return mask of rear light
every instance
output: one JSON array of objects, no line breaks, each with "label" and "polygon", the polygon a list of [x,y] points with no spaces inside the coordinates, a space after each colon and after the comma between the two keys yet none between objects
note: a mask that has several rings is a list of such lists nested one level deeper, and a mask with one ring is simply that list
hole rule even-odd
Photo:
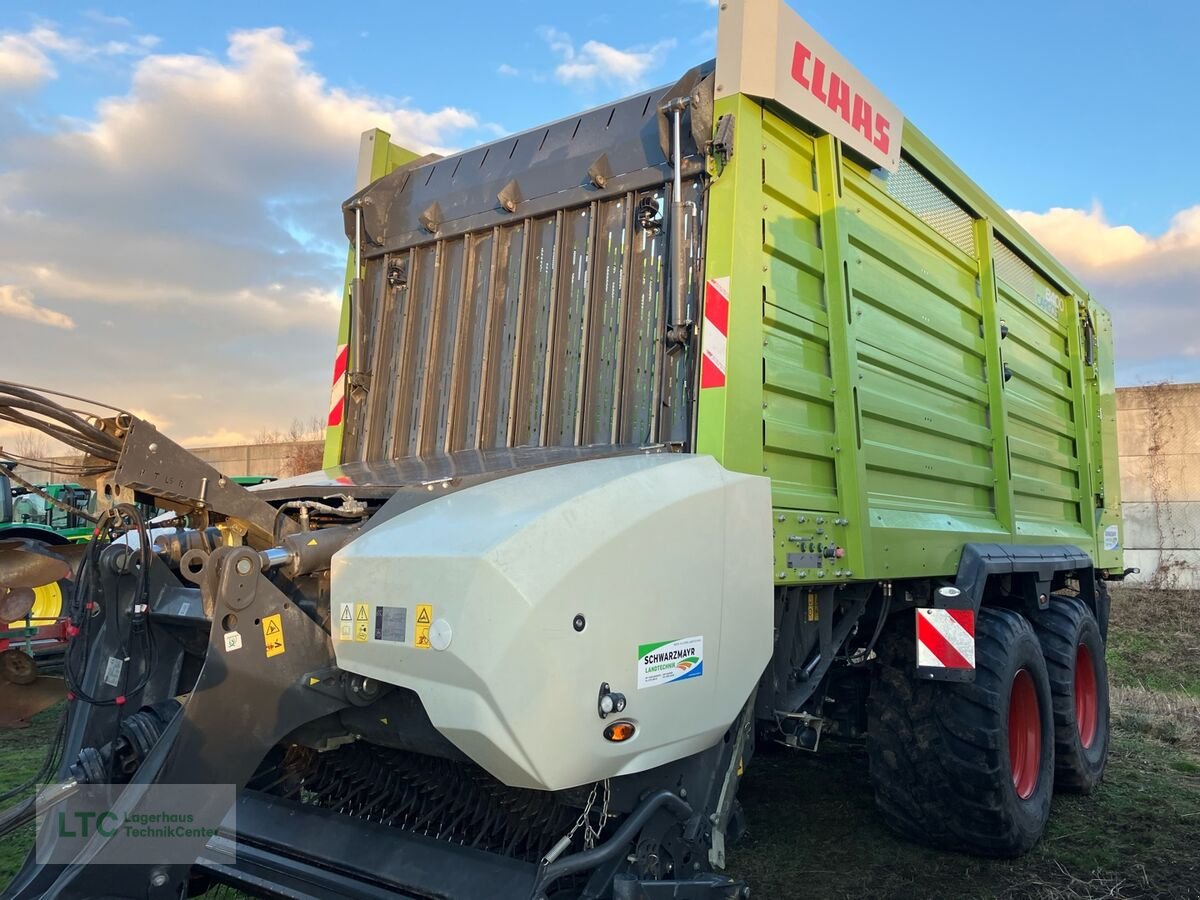
[{"label": "rear light", "polygon": [[632,722],[624,721],[619,721],[613,723],[606,727],[603,734],[606,740],[613,742],[623,742],[632,738],[636,731],[636,727]]}]

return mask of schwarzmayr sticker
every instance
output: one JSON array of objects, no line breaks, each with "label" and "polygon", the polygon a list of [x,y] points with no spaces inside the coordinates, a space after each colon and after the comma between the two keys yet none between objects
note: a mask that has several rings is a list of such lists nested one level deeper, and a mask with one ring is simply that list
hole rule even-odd
[{"label": "schwarzmayr sticker", "polygon": [[637,689],[662,685],[701,676],[703,672],[703,636],[640,645],[638,649],[638,672]]}]

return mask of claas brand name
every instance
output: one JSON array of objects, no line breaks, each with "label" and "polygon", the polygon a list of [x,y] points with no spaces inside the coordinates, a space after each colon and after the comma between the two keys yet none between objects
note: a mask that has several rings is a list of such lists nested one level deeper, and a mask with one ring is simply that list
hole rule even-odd
[{"label": "claas brand name", "polygon": [[796,41],[794,46],[791,73],[793,79],[874,145],[883,154],[889,154],[891,122],[884,114],[876,112],[869,101],[859,93],[801,41]]}]

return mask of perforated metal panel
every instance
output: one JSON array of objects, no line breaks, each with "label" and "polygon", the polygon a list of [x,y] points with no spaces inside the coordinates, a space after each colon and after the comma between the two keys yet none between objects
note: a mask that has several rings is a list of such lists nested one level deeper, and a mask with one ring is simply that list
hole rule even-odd
[{"label": "perforated metal panel", "polygon": [[970,214],[906,160],[902,159],[898,170],[886,176],[887,192],[911,212],[964,252],[974,255],[973,219]]},{"label": "perforated metal panel", "polygon": [[1033,299],[1038,293],[1038,278],[1033,268],[1022,259],[1005,243],[993,236],[992,248],[997,275],[1026,298]]}]

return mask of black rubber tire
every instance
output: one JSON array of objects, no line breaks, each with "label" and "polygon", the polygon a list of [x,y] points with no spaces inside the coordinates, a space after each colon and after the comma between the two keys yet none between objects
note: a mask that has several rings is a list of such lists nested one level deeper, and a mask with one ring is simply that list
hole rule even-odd
[{"label": "black rubber tire", "polygon": [[[912,613],[898,615],[878,648],[878,664],[868,704],[868,753],[877,806],[887,824],[905,836],[940,847],[991,857],[1015,857],[1029,850],[1041,837],[1048,819],[1053,791],[1053,723],[1050,685],[1043,654],[1032,625],[1022,615],[1006,609],[982,609],[976,619],[976,678],[970,683],[919,680],[915,668],[915,627]],[[1014,678],[1021,669],[1029,671],[1040,710],[1041,740],[1037,783],[1028,799],[1021,799],[1014,786],[1009,751],[1009,706]]]},{"label": "black rubber tire", "polygon": [[[1109,686],[1104,643],[1099,623],[1087,605],[1077,598],[1055,596],[1047,609],[1036,614],[1034,626],[1042,646],[1050,679],[1055,723],[1055,785],[1057,790],[1075,793],[1088,793],[1102,780],[1107,762],[1110,732]],[[1076,710],[1076,658],[1080,646],[1087,646],[1095,678],[1097,716],[1095,735],[1090,747],[1083,746]]]},{"label": "black rubber tire", "polygon": [[1108,633],[1111,610],[1111,596],[1107,582],[1097,579],[1095,583],[1095,593],[1096,615],[1102,640],[1107,644]]}]

